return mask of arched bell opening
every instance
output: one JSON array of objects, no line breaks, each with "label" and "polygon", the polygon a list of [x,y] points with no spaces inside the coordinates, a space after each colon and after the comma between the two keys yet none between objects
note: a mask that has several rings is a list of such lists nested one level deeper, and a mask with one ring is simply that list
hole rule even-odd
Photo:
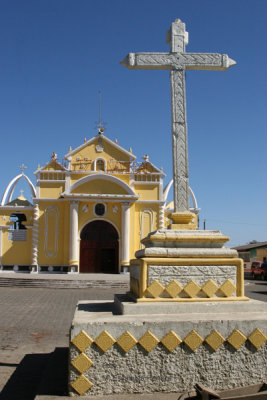
[{"label": "arched bell opening", "polygon": [[112,224],[102,220],[96,220],[85,225],[81,232],[80,237],[80,273],[119,273],[119,239],[117,231]]}]

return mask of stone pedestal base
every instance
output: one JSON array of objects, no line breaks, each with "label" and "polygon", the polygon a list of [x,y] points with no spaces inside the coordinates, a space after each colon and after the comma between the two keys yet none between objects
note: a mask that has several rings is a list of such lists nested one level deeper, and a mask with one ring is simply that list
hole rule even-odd
[{"label": "stone pedestal base", "polygon": [[[175,314],[167,314],[163,303],[135,304],[125,297],[117,297],[116,302],[106,301],[80,301],[77,306],[71,330],[70,341],[70,395],[74,396],[83,395],[87,396],[126,393],[181,392],[192,388],[197,381],[218,390],[242,386],[267,380],[266,360],[267,354],[266,336],[267,332],[267,304],[259,301],[227,302],[227,309],[216,303],[174,303],[173,307],[179,307]],[[123,310],[129,314],[116,315]]]}]

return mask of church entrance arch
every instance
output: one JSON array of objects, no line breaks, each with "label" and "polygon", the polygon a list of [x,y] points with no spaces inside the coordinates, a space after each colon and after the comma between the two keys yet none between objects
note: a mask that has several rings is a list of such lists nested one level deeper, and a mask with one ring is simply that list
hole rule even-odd
[{"label": "church entrance arch", "polygon": [[115,228],[108,222],[101,220],[96,220],[89,223],[82,229],[80,237],[80,273],[118,273],[119,269],[118,267],[119,257],[118,258],[119,249],[118,234]]}]

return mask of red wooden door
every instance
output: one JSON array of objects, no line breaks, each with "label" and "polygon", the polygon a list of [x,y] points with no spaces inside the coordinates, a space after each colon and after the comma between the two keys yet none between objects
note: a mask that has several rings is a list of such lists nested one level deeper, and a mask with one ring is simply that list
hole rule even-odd
[{"label": "red wooden door", "polygon": [[81,232],[80,251],[80,272],[84,272],[88,273],[91,272],[114,273],[118,273],[118,234],[114,227],[110,224],[104,221],[93,221],[85,226]]}]

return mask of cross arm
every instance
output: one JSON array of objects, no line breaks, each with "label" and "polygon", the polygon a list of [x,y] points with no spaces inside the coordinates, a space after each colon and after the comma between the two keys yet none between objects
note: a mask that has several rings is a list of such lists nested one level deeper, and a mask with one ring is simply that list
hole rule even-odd
[{"label": "cross arm", "polygon": [[219,70],[223,71],[236,64],[237,63],[225,54],[213,53],[164,53],[129,53],[121,62],[121,64],[131,69],[171,69],[204,70]]}]

